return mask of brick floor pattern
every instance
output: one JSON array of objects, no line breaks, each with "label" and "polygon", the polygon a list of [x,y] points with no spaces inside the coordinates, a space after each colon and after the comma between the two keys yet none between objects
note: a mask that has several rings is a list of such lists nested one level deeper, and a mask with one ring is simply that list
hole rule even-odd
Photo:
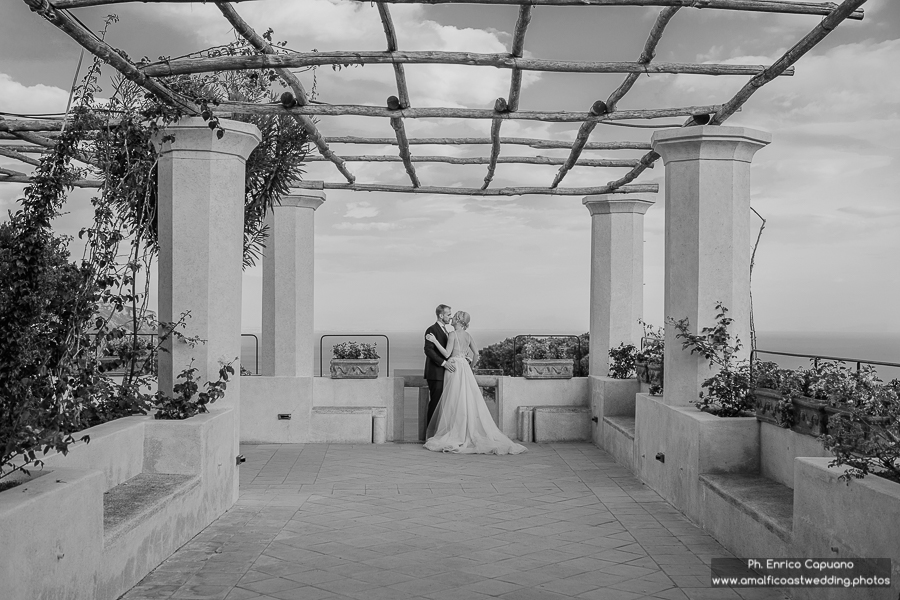
[{"label": "brick floor pattern", "polygon": [[732,555],[604,452],[590,444],[530,444],[527,454],[503,457],[431,453],[417,444],[354,445],[242,445],[247,462],[240,467],[240,498],[233,508],[190,541],[122,597],[126,600],[170,599],[187,600],[527,600],[675,600],[782,599],[787,597],[779,590],[709,588],[709,559]]}]

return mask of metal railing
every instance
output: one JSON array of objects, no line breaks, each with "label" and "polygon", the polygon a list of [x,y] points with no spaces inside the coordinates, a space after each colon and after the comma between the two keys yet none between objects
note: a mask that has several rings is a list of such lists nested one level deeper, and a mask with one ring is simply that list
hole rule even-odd
[{"label": "metal railing", "polygon": [[320,345],[319,349],[320,357],[320,371],[319,376],[323,377],[323,363],[324,359],[323,342],[326,337],[378,337],[386,339],[386,372],[390,375],[390,341],[388,336],[383,334],[368,334],[346,333],[341,334],[325,334],[320,337]]},{"label": "metal railing", "polygon": [[254,375],[259,375],[259,338],[255,334],[245,333],[240,335],[243,337],[252,337],[255,341],[255,371]]},{"label": "metal railing", "polygon": [[[794,357],[813,359],[814,368],[818,368],[819,360],[830,360],[843,362],[856,363],[856,368],[858,372],[862,364],[866,364],[900,368],[900,363],[843,357],[838,357],[821,355],[803,354],[764,350],[758,349],[752,353],[756,355],[761,354],[767,354]],[[759,360],[757,355],[755,360]]]},{"label": "metal railing", "polygon": [[514,357],[514,376],[521,376],[519,363],[515,359],[518,354],[519,338],[534,338],[575,339],[577,343],[577,351],[575,355],[575,366],[578,367],[578,362],[583,357],[582,348],[581,337],[577,335],[565,334],[522,334],[514,336],[513,357]]}]

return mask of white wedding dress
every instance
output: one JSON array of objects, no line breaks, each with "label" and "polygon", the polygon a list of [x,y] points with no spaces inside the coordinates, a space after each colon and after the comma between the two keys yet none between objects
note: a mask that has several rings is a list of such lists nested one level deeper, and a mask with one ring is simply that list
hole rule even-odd
[{"label": "white wedding dress", "polygon": [[435,433],[424,442],[427,450],[466,454],[517,454],[527,451],[526,447],[512,441],[499,430],[488,409],[469,363],[465,358],[466,351],[472,343],[471,337],[466,331],[456,330],[457,339],[450,342],[451,355],[448,359],[455,367],[454,371],[445,370],[443,392],[428,429]]}]

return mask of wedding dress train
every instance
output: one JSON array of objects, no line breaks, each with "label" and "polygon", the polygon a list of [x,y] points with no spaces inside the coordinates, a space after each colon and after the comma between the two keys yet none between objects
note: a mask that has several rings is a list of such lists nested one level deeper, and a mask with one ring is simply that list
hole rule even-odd
[{"label": "wedding dress train", "polygon": [[429,428],[435,430],[434,435],[426,440],[425,446],[428,450],[467,454],[517,454],[527,451],[526,447],[512,441],[499,430],[488,409],[469,363],[463,356],[455,355],[448,359],[455,367],[454,371],[446,371],[444,375],[444,386],[442,395]]}]

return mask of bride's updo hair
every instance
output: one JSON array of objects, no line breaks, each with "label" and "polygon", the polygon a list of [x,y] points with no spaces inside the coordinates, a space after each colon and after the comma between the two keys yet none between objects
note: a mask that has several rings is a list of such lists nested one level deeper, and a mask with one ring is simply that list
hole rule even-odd
[{"label": "bride's updo hair", "polygon": [[470,321],[470,315],[463,311],[458,311],[454,316],[460,324],[461,323],[464,329],[468,328]]}]

